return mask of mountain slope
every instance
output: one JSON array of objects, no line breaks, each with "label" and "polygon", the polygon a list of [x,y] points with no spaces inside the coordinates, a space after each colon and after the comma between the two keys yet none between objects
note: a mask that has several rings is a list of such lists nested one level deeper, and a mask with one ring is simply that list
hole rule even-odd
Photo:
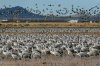
[{"label": "mountain slope", "polygon": [[10,8],[0,9],[0,18],[42,18],[44,16],[41,15],[32,13],[26,10],[26,9],[19,6],[14,7]]}]

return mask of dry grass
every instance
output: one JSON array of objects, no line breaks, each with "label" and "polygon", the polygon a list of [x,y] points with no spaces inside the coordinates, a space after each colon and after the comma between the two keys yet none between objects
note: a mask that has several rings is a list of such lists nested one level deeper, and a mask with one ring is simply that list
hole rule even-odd
[{"label": "dry grass", "polygon": [[21,27],[34,28],[38,28],[45,27],[43,28],[52,27],[100,27],[100,23],[73,23],[59,22],[35,22],[25,23],[19,22],[21,23],[12,22],[8,22],[10,23],[0,23],[0,27],[16,27],[20,28]]},{"label": "dry grass", "polygon": [[1,60],[0,62],[0,66],[100,66],[100,57],[99,56],[97,57],[81,58],[77,57],[66,56],[62,57],[48,56],[50,57],[44,57],[40,59],[36,59],[26,60]]}]

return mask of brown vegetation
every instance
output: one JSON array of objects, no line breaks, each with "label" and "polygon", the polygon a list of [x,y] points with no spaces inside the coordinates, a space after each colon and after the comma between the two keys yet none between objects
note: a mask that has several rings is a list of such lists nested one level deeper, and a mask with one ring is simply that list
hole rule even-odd
[{"label": "brown vegetation", "polygon": [[15,59],[11,60],[6,60],[8,59],[4,60],[6,59],[0,61],[0,66],[100,66],[100,57],[98,57],[100,56],[96,57],[82,58],[78,57],[67,56],[59,57],[51,56],[47,56],[49,57],[44,57],[40,59],[32,59],[28,60],[30,59],[24,60],[13,60]]},{"label": "brown vegetation", "polygon": [[0,23],[0,27],[8,27],[6,28],[10,27],[14,27],[17,28],[15,27],[20,28],[24,27],[31,28],[38,28],[45,27],[43,28],[52,27],[100,27],[100,23],[73,23],[59,22],[33,22],[25,23],[19,22],[21,23],[12,22],[8,22],[10,23]]}]

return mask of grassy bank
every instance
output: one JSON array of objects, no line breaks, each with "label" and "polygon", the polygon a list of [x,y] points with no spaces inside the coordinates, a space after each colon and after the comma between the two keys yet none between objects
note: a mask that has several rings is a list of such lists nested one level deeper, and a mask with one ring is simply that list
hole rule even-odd
[{"label": "grassy bank", "polygon": [[14,28],[12,27],[17,28],[15,27],[20,28],[24,27],[27,28],[42,28],[43,26],[43,28],[56,27],[100,27],[100,23],[73,23],[59,22],[36,22],[22,23],[23,22],[18,23],[14,22],[4,23],[0,22],[0,27],[3,28],[1,27]]}]

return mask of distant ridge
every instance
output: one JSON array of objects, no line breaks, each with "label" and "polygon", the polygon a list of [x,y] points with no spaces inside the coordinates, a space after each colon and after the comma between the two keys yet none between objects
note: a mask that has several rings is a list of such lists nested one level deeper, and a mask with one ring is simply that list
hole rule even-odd
[{"label": "distant ridge", "polygon": [[26,10],[26,9],[19,6],[14,7],[10,8],[0,9],[0,18],[40,18],[44,17],[44,16],[37,14],[32,13]]},{"label": "distant ridge", "polygon": [[87,14],[86,15],[78,14],[71,15],[71,17],[69,16],[48,16],[44,15],[46,16],[42,15],[33,13],[29,11],[25,8],[19,6],[8,8],[0,9],[0,19],[14,19],[18,18],[27,19],[32,19],[34,21],[35,20],[42,21],[46,21],[44,20],[49,21],[66,21],[73,20],[84,21],[88,22],[86,21],[100,21],[100,14],[95,15],[95,16]]},{"label": "distant ridge", "polygon": [[37,14],[33,13],[22,7],[18,6],[9,8],[0,9],[0,19],[20,19],[18,18],[22,19],[21,18],[25,20],[23,21],[27,21],[27,18],[29,22],[31,18],[31,21],[65,21],[68,19],[66,17],[54,16],[49,16]]}]

